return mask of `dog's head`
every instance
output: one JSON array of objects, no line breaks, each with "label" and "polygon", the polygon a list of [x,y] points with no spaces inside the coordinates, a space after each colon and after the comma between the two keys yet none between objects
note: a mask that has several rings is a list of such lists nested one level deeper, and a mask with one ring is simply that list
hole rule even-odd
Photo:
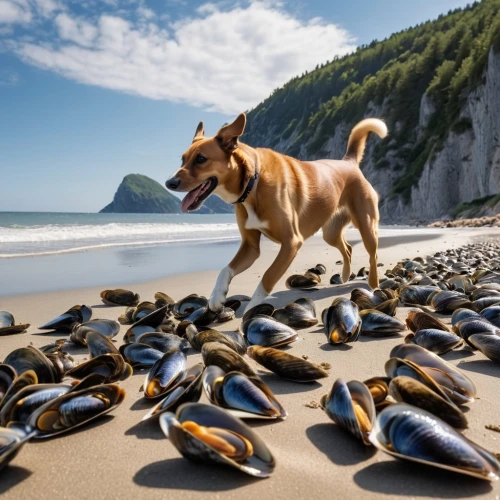
[{"label": "dog's head", "polygon": [[236,118],[234,122],[221,128],[215,137],[205,138],[203,122],[199,123],[191,145],[182,156],[182,164],[175,174],[166,181],[166,187],[171,190],[188,193],[182,201],[182,211],[187,212],[199,209],[207,198],[215,191],[216,194],[226,192],[229,179],[234,172],[234,167],[231,157],[238,147],[238,139],[244,132],[247,117],[242,113]]}]

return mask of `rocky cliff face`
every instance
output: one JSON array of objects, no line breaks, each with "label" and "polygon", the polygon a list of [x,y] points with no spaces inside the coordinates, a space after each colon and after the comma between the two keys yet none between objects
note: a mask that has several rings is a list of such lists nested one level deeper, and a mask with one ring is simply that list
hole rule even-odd
[{"label": "rocky cliff face", "polygon": [[[379,194],[381,219],[383,223],[406,223],[427,222],[448,217],[458,205],[500,192],[500,55],[491,48],[481,84],[469,94],[461,111],[457,126],[449,131],[441,148],[437,148],[425,163],[418,179],[413,185],[409,197],[395,193],[393,188],[396,181],[408,174],[403,148],[410,152],[424,135],[429,122],[436,110],[431,98],[426,93],[421,97],[420,104],[419,122],[415,124],[416,131],[404,146],[392,144],[390,139],[385,157],[381,161],[374,153],[375,147],[380,140],[375,137],[369,137],[361,170]],[[309,146],[315,140],[315,136],[300,145],[300,150],[294,155],[302,159],[342,158],[345,152],[347,141],[352,125],[342,121],[332,132],[331,136],[321,147],[317,148],[318,154],[308,154]],[[285,139],[281,138],[277,143],[269,139],[267,144],[263,136],[258,138],[259,144],[252,141],[254,146],[270,146],[279,151],[288,152],[297,139],[296,132]],[[384,118],[390,111],[390,97],[386,97],[380,105],[369,104],[363,116]],[[401,123],[396,122],[389,129],[389,135],[396,133]],[[272,138],[274,133],[270,128],[265,135]],[[489,207],[487,213],[491,214],[493,208]]]}]

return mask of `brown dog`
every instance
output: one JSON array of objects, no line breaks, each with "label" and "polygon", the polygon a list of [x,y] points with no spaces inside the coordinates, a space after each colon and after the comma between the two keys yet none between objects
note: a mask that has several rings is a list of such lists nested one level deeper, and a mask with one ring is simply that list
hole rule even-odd
[{"label": "brown dog", "polygon": [[234,122],[221,128],[214,138],[205,138],[202,121],[198,126],[192,144],[182,156],[182,166],[166,183],[167,188],[188,193],[182,202],[183,211],[197,210],[212,192],[228,203],[235,204],[236,218],[242,238],[241,246],[232,261],[220,273],[208,304],[215,312],[222,308],[232,278],[249,268],[259,256],[261,233],[281,246],[278,256],[264,274],[246,310],[265,299],[291,264],[304,241],[322,228],[324,240],[339,250],[343,259],[342,279],[346,282],[350,274],[351,247],[344,238],[343,229],[351,221],[359,231],[370,258],[369,285],[373,288],[378,287],[377,258],[379,213],[377,193],[365,178],[358,166],[362,158],[368,133],[375,132],[381,139],[387,135],[386,125],[379,119],[366,119],[357,124],[351,132],[343,160],[300,161],[269,149],[251,147],[239,142],[239,137],[243,134],[246,122],[246,114],[240,114]]}]

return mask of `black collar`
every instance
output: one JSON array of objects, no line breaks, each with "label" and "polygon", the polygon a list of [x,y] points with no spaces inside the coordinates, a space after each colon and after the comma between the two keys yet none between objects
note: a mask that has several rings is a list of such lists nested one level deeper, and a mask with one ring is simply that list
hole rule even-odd
[{"label": "black collar", "polygon": [[251,192],[255,184],[259,177],[259,173],[257,170],[254,175],[250,179],[245,189],[240,197],[234,202],[231,204],[236,204],[243,203],[249,195]]}]

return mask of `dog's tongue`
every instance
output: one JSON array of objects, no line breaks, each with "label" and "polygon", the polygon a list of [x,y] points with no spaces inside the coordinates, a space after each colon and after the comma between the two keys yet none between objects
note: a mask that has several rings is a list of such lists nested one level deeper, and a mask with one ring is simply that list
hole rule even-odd
[{"label": "dog's tongue", "polygon": [[202,189],[204,185],[202,184],[197,188],[191,191],[186,195],[182,201],[181,205],[181,209],[184,213],[189,211],[189,207],[194,203],[197,197]]}]

